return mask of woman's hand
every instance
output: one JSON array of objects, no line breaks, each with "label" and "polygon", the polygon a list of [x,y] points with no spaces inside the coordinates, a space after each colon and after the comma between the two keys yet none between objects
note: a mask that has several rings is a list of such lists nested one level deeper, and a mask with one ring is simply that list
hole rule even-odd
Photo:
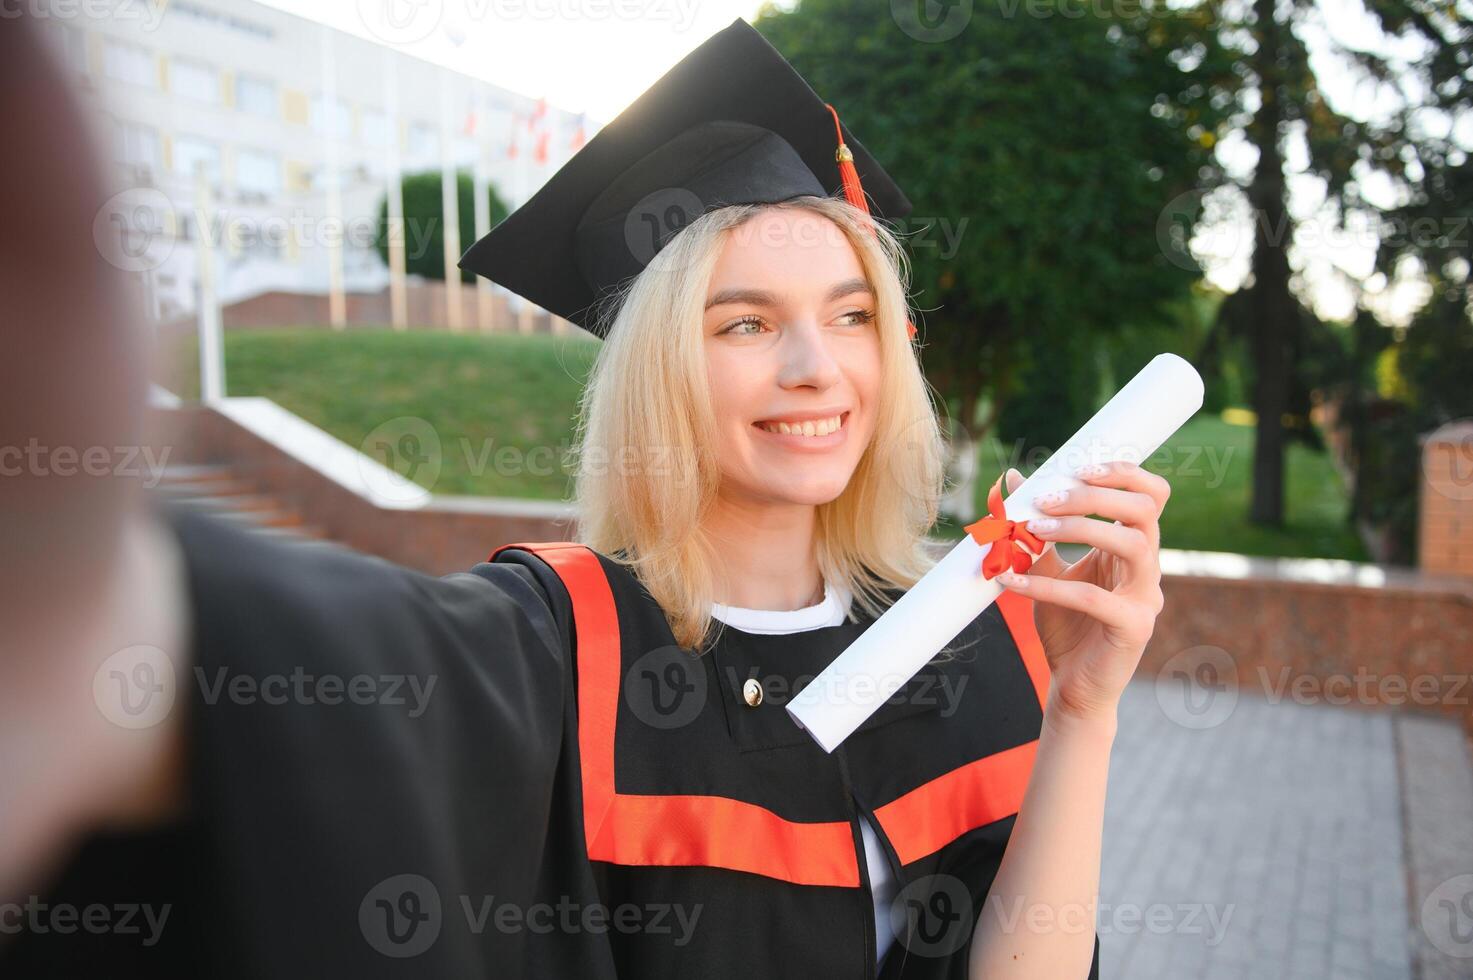
[{"label": "woman's hand", "polygon": [[[1035,506],[1058,523],[1052,529],[1034,519],[1025,526],[1040,539],[1053,542],[1074,542],[1094,546],[1082,559],[1067,565],[1052,547],[1022,577],[1008,571],[997,578],[1003,586],[1035,600],[1034,618],[1052,673],[1047,712],[1071,721],[1096,722],[1113,730],[1117,702],[1136,668],[1163,606],[1159,561],[1159,519],[1171,491],[1167,480],[1127,461],[1102,464],[1097,472],[1075,474],[1088,485],[1064,492],[1064,499],[1051,503],[1039,498]],[[1007,479],[1010,492],[1024,481],[1018,470],[1008,470]]]}]

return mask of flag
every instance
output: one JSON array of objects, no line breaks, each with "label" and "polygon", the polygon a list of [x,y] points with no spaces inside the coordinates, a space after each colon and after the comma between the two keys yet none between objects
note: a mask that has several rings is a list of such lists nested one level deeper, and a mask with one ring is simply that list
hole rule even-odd
[{"label": "flag", "polygon": [[547,103],[545,97],[539,98],[533,110],[527,117],[528,131],[531,132],[535,131],[542,122],[547,112]]},{"label": "flag", "polygon": [[585,113],[579,113],[576,118],[575,129],[571,142],[570,149],[575,152],[581,148],[586,141],[585,124]]},{"label": "flag", "polygon": [[517,113],[513,113],[512,120],[512,124],[509,135],[509,140],[506,153],[508,159],[516,159],[519,153],[518,142],[518,137],[520,125],[520,119]]},{"label": "flag", "polygon": [[534,155],[534,159],[538,165],[545,165],[548,161],[549,140],[550,132],[544,129],[539,135]]}]

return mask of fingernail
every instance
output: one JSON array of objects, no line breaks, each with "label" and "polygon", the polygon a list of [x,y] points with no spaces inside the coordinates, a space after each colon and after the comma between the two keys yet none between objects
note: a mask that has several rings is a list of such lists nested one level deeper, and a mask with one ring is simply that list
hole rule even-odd
[{"label": "fingernail", "polygon": [[1061,503],[1067,498],[1068,490],[1057,490],[1041,495],[1034,500],[1035,505],[1047,507],[1056,505]]},{"label": "fingernail", "polygon": [[1106,467],[1101,464],[1086,464],[1076,469],[1073,475],[1077,478],[1084,479],[1101,476],[1106,472]]},{"label": "fingernail", "polygon": [[1027,527],[1030,531],[1039,532],[1050,532],[1058,529],[1060,522],[1057,518],[1046,517],[1032,519],[1027,522]]},{"label": "fingernail", "polygon": [[1017,588],[1026,587],[1028,583],[1028,577],[1012,571],[1005,571],[998,575],[998,580],[1006,586],[1010,588]]}]

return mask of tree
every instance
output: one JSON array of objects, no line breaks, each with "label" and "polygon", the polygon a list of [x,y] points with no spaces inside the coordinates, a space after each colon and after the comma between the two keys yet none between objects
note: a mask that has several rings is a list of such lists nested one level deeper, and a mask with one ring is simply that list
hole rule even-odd
[{"label": "tree", "polygon": [[941,24],[926,21],[920,7],[840,0],[805,0],[790,13],[766,8],[755,24],[812,84],[904,188],[916,208],[898,227],[908,238],[926,376],[944,398],[955,428],[954,449],[964,455],[995,425],[1003,438],[1026,437],[1032,462],[1062,443],[1098,404],[1099,348],[1128,323],[1161,322],[1200,273],[1188,254],[1158,244],[1158,220],[1168,201],[1195,185],[1199,168],[1211,165],[1209,147],[1187,136],[1194,125],[1211,131],[1213,115],[1194,120],[1179,108],[1177,94],[1216,64],[1178,65],[1169,60],[1183,33],[1194,28],[1166,10],[1134,24],[1072,3],[1029,0],[1026,17],[1013,4],[958,6]]},{"label": "tree", "polygon": [[[406,272],[430,279],[445,280],[444,243],[444,215],[441,172],[431,171],[405,176],[402,180],[402,189],[405,232]],[[469,247],[474,229],[474,182],[469,172],[457,172],[458,211],[462,245]],[[388,265],[387,218],[387,199],[380,201],[376,228],[375,247],[383,261]],[[508,210],[493,186],[488,185],[490,222],[493,228],[508,215]],[[474,282],[476,275],[462,269],[462,282]]]},{"label": "tree", "polygon": [[[1403,163],[1394,152],[1395,131],[1366,124],[1333,109],[1320,88],[1305,37],[1317,30],[1339,62],[1369,81],[1393,77],[1393,68],[1384,56],[1337,45],[1323,28],[1322,13],[1314,0],[1204,0],[1196,7],[1208,24],[1213,44],[1231,55],[1229,72],[1214,78],[1195,104],[1215,107],[1232,103],[1231,129],[1257,156],[1250,176],[1242,181],[1223,174],[1203,184],[1203,194],[1228,186],[1245,198],[1253,227],[1251,269],[1247,283],[1224,303],[1202,359],[1206,363],[1231,346],[1228,338],[1243,342],[1248,352],[1256,423],[1250,520],[1270,526],[1283,523],[1284,449],[1291,438],[1318,446],[1318,437],[1308,420],[1311,389],[1339,382],[1325,372],[1338,363],[1343,368],[1357,360],[1344,350],[1348,341],[1315,316],[1289,252],[1301,223],[1289,213],[1290,157],[1307,161],[1291,175],[1310,175],[1324,183],[1326,203],[1314,220],[1326,231],[1342,230],[1346,217],[1366,209],[1360,183],[1375,170],[1400,177]],[[1338,345],[1346,356],[1331,355]]]},{"label": "tree", "polygon": [[1394,139],[1389,153],[1405,162],[1404,205],[1387,211],[1375,269],[1389,282],[1411,275],[1427,285],[1426,300],[1401,330],[1378,329],[1379,372],[1366,383],[1375,386],[1376,413],[1368,413],[1354,433],[1358,444],[1356,517],[1390,526],[1388,538],[1397,549],[1387,560],[1412,562],[1415,558],[1420,450],[1417,437],[1450,420],[1473,417],[1473,320],[1470,315],[1473,292],[1473,168],[1468,160],[1471,148],[1457,139],[1457,122],[1466,121],[1473,106],[1473,34],[1464,15],[1436,3],[1378,3],[1373,9],[1384,31],[1401,40],[1418,42],[1424,55],[1395,76],[1404,107],[1389,130]]}]

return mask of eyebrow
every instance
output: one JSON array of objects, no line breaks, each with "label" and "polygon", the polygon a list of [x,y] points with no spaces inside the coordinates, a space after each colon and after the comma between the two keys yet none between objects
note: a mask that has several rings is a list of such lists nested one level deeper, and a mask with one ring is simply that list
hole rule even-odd
[{"label": "eyebrow", "polygon": [[[708,300],[704,308],[708,310],[716,306],[743,303],[759,306],[771,307],[779,305],[778,297],[766,290],[739,287],[720,290]],[[824,302],[832,302],[860,292],[873,292],[865,279],[856,277],[836,284],[830,289],[824,298]]]}]

